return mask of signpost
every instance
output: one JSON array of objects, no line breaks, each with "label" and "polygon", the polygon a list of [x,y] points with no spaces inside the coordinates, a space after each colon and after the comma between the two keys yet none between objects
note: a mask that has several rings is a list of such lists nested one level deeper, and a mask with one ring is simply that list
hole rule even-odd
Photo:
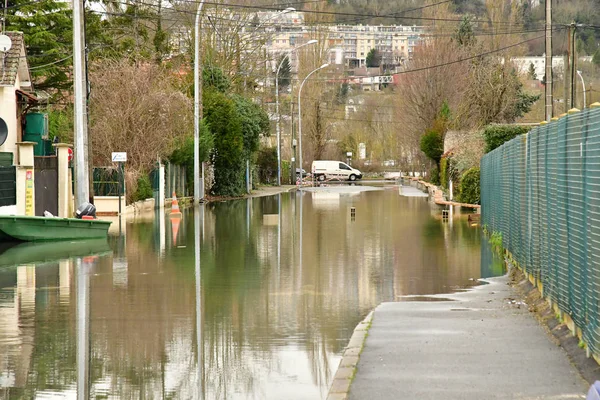
[{"label": "signpost", "polygon": [[71,162],[73,159],[73,149],[69,147],[68,150],[68,162]]},{"label": "signpost", "polygon": [[121,177],[118,190],[119,194],[119,218],[122,212],[121,201],[121,194],[124,190],[123,191],[124,185],[124,171],[123,166],[125,162],[127,162],[127,152],[112,152],[112,163],[118,163]]}]

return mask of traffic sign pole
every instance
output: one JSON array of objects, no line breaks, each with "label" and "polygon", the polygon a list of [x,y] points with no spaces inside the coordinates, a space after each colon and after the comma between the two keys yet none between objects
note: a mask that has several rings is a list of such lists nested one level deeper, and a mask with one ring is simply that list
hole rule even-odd
[{"label": "traffic sign pole", "polygon": [[116,162],[119,166],[119,170],[121,174],[121,179],[119,182],[119,190],[118,188],[119,194],[119,217],[121,217],[122,210],[121,203],[122,192],[124,192],[124,188],[125,184],[124,179],[124,164],[127,160],[127,152],[112,152],[112,162]]}]

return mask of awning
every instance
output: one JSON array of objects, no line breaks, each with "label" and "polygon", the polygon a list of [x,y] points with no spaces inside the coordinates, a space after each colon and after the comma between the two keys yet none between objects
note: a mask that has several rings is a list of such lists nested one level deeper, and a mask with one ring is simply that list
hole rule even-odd
[{"label": "awning", "polygon": [[39,101],[38,98],[37,98],[31,94],[18,89],[15,90],[16,95],[26,99],[28,103],[36,103]]}]

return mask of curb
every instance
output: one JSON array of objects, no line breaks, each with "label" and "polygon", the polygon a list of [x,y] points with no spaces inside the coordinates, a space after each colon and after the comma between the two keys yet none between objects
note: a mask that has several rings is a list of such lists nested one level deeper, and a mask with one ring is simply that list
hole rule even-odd
[{"label": "curb", "polygon": [[336,372],[328,393],[327,400],[346,400],[350,391],[350,387],[357,370],[357,365],[367,337],[373,317],[374,312],[372,311],[356,327],[345,350],[341,361]]}]

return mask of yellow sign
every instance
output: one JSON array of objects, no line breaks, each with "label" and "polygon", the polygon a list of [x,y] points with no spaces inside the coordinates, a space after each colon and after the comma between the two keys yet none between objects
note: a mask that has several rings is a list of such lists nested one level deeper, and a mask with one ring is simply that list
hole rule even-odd
[{"label": "yellow sign", "polygon": [[33,170],[26,170],[26,180],[25,203],[25,215],[30,216],[35,216],[33,195],[34,191],[34,183]]}]

